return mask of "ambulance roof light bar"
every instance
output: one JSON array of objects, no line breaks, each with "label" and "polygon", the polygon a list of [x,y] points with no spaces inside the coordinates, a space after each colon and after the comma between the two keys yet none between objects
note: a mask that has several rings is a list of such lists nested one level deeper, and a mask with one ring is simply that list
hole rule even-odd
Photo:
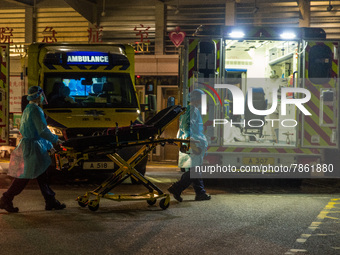
[{"label": "ambulance roof light bar", "polygon": [[296,34],[292,32],[288,31],[284,32],[280,34],[281,39],[291,40],[296,38]]},{"label": "ambulance roof light bar", "polygon": [[[325,39],[326,35],[325,31],[321,28],[299,27],[282,27],[278,26],[276,27],[266,26],[222,26],[220,31],[222,36],[226,39],[230,39],[265,40],[290,40],[313,39]],[[208,30],[208,27],[205,26],[202,30]],[[197,34],[199,35],[206,35],[209,33],[205,32],[204,34]],[[213,30],[217,35],[218,29]]]},{"label": "ambulance roof light bar", "polygon": [[232,38],[243,38],[245,36],[244,32],[240,31],[241,30],[237,30],[235,31],[231,31],[228,35]]}]

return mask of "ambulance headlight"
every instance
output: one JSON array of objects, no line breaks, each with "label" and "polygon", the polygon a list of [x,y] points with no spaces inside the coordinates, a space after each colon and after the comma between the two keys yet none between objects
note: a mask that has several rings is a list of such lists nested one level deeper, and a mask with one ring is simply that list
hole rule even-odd
[{"label": "ambulance headlight", "polygon": [[285,32],[281,34],[280,33],[280,37],[283,39],[289,40],[290,39],[294,39],[296,36],[296,34],[292,32]]},{"label": "ambulance headlight", "polygon": [[58,137],[63,137],[63,133],[61,129],[59,128],[54,127],[50,126],[47,126],[49,130],[50,130],[52,134],[58,135]]},{"label": "ambulance headlight", "polygon": [[238,31],[233,31],[228,34],[231,38],[243,38],[245,36],[244,32],[237,30]]}]

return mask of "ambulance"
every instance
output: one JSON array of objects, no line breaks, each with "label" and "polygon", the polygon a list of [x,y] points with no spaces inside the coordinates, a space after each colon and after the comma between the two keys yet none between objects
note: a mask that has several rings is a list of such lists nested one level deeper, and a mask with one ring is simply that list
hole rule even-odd
[{"label": "ambulance", "polygon": [[[141,107],[138,101],[134,81],[134,49],[128,45],[100,44],[91,45],[85,44],[53,44],[35,43],[29,46],[26,64],[28,87],[39,85],[43,88],[48,103],[42,106],[47,119],[48,127],[53,133],[66,140],[72,138],[90,136],[104,135],[109,128],[113,128],[132,125],[140,122]],[[89,158],[78,164],[77,169],[98,171],[105,170],[112,170],[115,166],[104,154],[103,157]],[[129,157],[136,149],[127,149],[118,153],[125,157]],[[66,169],[74,163],[62,158],[62,167]],[[145,172],[146,161],[137,167],[141,174]]]},{"label": "ambulance", "polygon": [[191,36],[186,36],[180,59],[181,100],[184,106],[188,104],[187,96],[194,88],[203,90],[201,110],[205,131],[209,144],[203,172],[209,172],[207,177],[227,176],[231,175],[212,175],[213,171],[240,173],[257,174],[261,179],[265,173],[280,173],[280,176],[290,178],[316,176],[334,176],[336,169],[334,158],[339,157],[338,149],[339,139],[339,53],[339,42],[327,40],[324,30],[317,28],[210,26],[202,26]]},{"label": "ambulance", "polygon": [[1,153],[1,157],[4,157],[3,153],[5,150],[4,146],[7,146],[9,142],[9,44],[0,44],[0,139]]}]

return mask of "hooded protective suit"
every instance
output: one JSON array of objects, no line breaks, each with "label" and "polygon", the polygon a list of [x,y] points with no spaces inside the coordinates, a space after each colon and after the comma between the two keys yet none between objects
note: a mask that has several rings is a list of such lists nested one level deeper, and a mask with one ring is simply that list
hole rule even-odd
[{"label": "hooded protective suit", "polygon": [[11,156],[8,174],[13,177],[25,179],[32,179],[36,178],[46,171],[48,167],[51,163],[51,159],[47,151],[53,147],[52,143],[56,143],[58,139],[58,136],[51,133],[47,126],[43,111],[37,104],[30,102],[26,107],[23,113],[21,120],[20,132],[23,137],[15,150],[11,154]]},{"label": "hooded protective suit", "polygon": [[[200,111],[198,108],[192,105],[188,105],[187,110],[181,117],[178,134],[177,135],[178,138],[185,139],[189,138],[197,142],[196,145],[200,150],[200,154],[196,154],[190,150],[186,153],[179,151],[179,157],[178,166],[181,168],[188,168],[202,165],[204,156],[206,152],[208,146],[208,142],[204,134],[203,129],[203,123]],[[203,91],[197,89],[190,93],[189,100],[193,100],[192,96],[195,95],[195,96],[199,95],[203,93]]]}]

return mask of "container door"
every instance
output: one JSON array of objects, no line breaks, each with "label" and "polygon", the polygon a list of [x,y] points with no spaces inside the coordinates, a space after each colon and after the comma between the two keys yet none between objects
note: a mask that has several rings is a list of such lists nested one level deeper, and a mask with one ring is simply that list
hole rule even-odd
[{"label": "container door", "polygon": [[338,148],[338,138],[339,90],[339,85],[338,46],[338,42],[325,41],[319,42],[306,41],[304,44],[304,56],[303,71],[304,75],[303,84],[306,89],[310,91],[311,95],[311,99],[306,103],[304,105],[306,108],[312,115],[302,115],[302,146],[310,148]]},{"label": "container door", "polygon": [[9,113],[9,45],[7,44],[0,44],[0,145],[8,145],[9,137],[8,127]]}]

